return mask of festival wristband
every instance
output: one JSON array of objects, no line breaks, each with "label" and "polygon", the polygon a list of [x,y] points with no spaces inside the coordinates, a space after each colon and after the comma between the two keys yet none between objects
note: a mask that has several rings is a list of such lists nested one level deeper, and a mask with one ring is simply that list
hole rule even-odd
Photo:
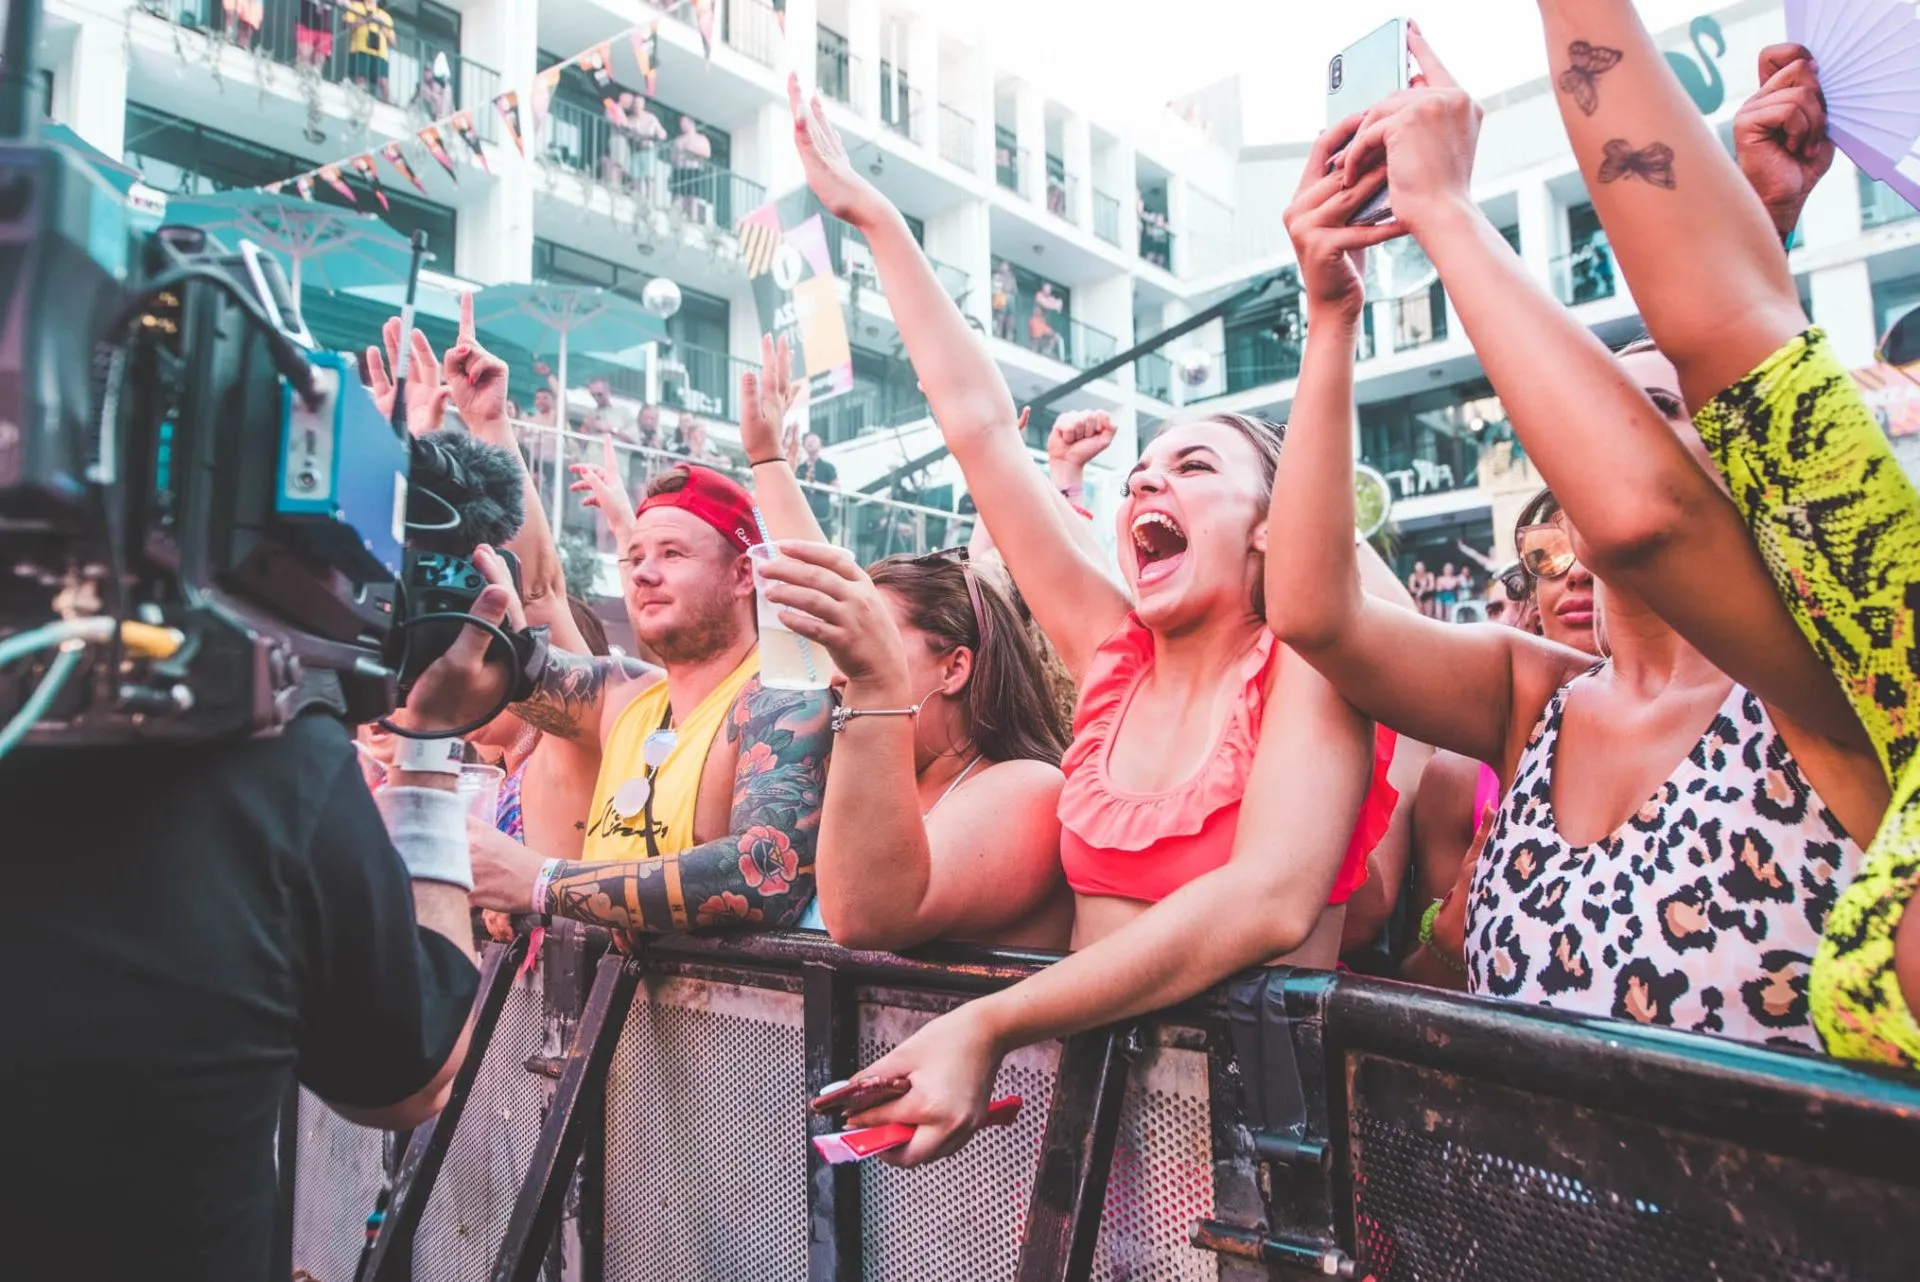
[{"label": "festival wristband", "polygon": [[467,829],[467,800],[456,791],[432,788],[387,787],[374,795],[391,839],[411,879],[442,882],[471,891],[473,884]]},{"label": "festival wristband", "polygon": [[538,915],[547,915],[546,903],[551,883],[564,861],[556,858],[544,861],[538,874],[534,880],[531,899],[531,911]]},{"label": "festival wristband", "polygon": [[459,738],[418,739],[399,737],[392,765],[393,770],[459,776],[465,753],[465,743]]},{"label": "festival wristband", "polygon": [[1452,896],[1451,890],[1447,896],[1430,904],[1423,914],[1419,924],[1418,937],[1420,944],[1444,966],[1455,973],[1465,973],[1467,969],[1464,961],[1448,954],[1434,937],[1434,928],[1438,916]]}]

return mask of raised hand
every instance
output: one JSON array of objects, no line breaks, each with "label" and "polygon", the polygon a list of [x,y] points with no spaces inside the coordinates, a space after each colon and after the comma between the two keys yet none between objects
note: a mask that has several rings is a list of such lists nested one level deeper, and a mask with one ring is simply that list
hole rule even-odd
[{"label": "raised hand", "polygon": [[1449,202],[1471,202],[1470,181],[1483,111],[1449,74],[1415,23],[1408,26],[1408,44],[1421,69],[1408,88],[1368,110],[1341,163],[1346,186],[1358,189],[1385,158],[1395,218],[1419,236],[1422,222]]},{"label": "raised hand", "polygon": [[456,343],[446,354],[443,372],[454,405],[469,428],[494,427],[504,430],[509,377],[507,364],[486,350],[477,339],[474,322],[474,306],[471,292],[462,293],[459,327]]},{"label": "raised hand", "polygon": [[1735,156],[1743,175],[1761,199],[1782,239],[1790,235],[1812,190],[1831,168],[1836,146],[1827,133],[1827,112],[1817,70],[1809,50],[1797,44],[1778,44],[1761,51],[1759,65],[1760,88],[1740,107],[1733,120]]},{"label": "raised hand", "polygon": [[1047,444],[1049,462],[1082,468],[1106,450],[1114,440],[1116,428],[1105,411],[1074,411],[1060,415],[1051,430]]},{"label": "raised hand", "polygon": [[1326,130],[1313,145],[1296,194],[1284,215],[1284,223],[1294,245],[1303,289],[1312,316],[1332,313],[1357,322],[1364,304],[1363,266],[1365,249],[1405,233],[1406,229],[1398,220],[1372,226],[1348,226],[1348,222],[1388,181],[1386,166],[1378,165],[1363,172],[1352,186],[1347,185],[1346,170],[1333,165],[1332,157],[1345,145],[1349,154],[1360,144],[1353,140],[1362,120],[1356,115]]},{"label": "raised hand", "polygon": [[909,692],[904,643],[880,592],[847,550],[824,543],[783,541],[776,545],[779,555],[760,565],[767,600],[780,607],[783,619],[793,632],[824,647],[851,687],[870,687],[888,698],[912,700],[927,692]]},{"label": "raised hand", "polygon": [[799,381],[792,375],[789,342],[784,335],[778,339],[762,335],[762,371],[757,375],[749,371],[741,375],[741,444],[751,462],[791,457],[783,442],[783,428],[786,417],[799,391]]},{"label": "raised hand", "polygon": [[789,74],[788,94],[794,122],[795,144],[810,188],[831,214],[857,227],[863,226],[888,206],[884,197],[855,171],[840,135],[828,121],[817,93],[804,103],[797,75]]},{"label": "raised hand", "polygon": [[[441,382],[439,365],[429,340],[416,328],[410,335],[410,359],[406,373],[407,425],[411,435],[420,436],[437,430],[443,425],[445,410],[452,393]],[[369,374],[369,387],[383,416],[391,419],[396,386],[388,369],[398,368],[401,328],[399,318],[390,318],[383,327],[384,358],[380,347],[370,346],[366,349],[366,362]]]},{"label": "raised hand", "polygon": [[569,487],[572,492],[581,494],[583,507],[597,508],[606,522],[615,545],[624,554],[635,517],[634,506],[621,479],[622,469],[611,438],[603,438],[603,464],[572,464],[568,469],[576,478]]}]

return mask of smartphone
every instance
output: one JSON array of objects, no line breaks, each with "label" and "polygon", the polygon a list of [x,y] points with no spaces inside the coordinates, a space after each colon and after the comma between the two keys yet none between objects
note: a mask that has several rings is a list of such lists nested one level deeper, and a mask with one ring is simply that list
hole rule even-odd
[{"label": "smartphone", "polygon": [[909,1079],[902,1077],[866,1082],[857,1084],[844,1081],[831,1084],[808,1104],[809,1111],[818,1114],[836,1113],[844,1115],[854,1114],[899,1098],[907,1094],[912,1086]]},{"label": "smartphone", "polygon": [[[1365,111],[1408,86],[1410,57],[1407,44],[1408,19],[1394,18],[1334,56],[1329,63],[1327,85],[1327,122],[1329,126]],[[1349,225],[1371,225],[1387,221],[1392,217],[1390,194],[1385,188],[1350,218]],[[1345,151],[1333,157],[1336,165]]]}]

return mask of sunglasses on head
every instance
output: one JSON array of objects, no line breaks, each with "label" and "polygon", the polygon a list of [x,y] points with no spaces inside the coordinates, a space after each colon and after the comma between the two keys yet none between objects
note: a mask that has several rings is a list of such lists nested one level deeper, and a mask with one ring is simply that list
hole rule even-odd
[{"label": "sunglasses on head", "polygon": [[956,545],[911,558],[912,564],[932,566],[957,561],[963,572],[982,650],[988,641],[990,623],[971,563],[967,545]]},{"label": "sunglasses on head", "polygon": [[1549,580],[1561,578],[1570,571],[1576,559],[1570,534],[1558,517],[1549,522],[1521,527],[1515,533],[1516,551],[1526,572],[1537,579]]}]

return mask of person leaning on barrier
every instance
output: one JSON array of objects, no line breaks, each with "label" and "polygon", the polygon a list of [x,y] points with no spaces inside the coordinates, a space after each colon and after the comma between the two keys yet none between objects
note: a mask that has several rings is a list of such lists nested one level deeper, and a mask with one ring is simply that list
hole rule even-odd
[{"label": "person leaning on barrier", "polygon": [[781,425],[798,390],[786,339],[763,339],[763,371],[741,377],[741,441],[751,460],[756,497],[781,555],[765,564],[766,594],[795,633],[822,646],[833,662],[841,706],[817,852],[816,901],[801,924],[850,947],[900,949],[941,938],[1018,947],[1063,948],[1069,940],[1074,906],[1059,861],[1059,761],[1066,737],[1038,658],[998,581],[978,576],[964,548],[888,557],[862,571],[848,551],[828,545],[790,460],[778,450]]},{"label": "person leaning on barrier", "polygon": [[[571,752],[599,760],[581,861],[563,861],[478,823],[471,828],[476,907],[555,914],[621,931],[673,931],[726,926],[790,926],[798,921],[812,896],[814,851],[830,741],[827,691],[771,689],[761,686],[754,590],[746,549],[758,540],[750,495],[710,467],[683,465],[655,479],[629,528],[622,557],[627,608],[639,641],[664,660],[664,671],[625,657],[594,658],[553,650],[533,696],[513,711],[544,734],[540,751]],[[475,561],[491,582],[504,583],[504,566],[484,553]]]},{"label": "person leaning on barrier", "polygon": [[[0,803],[15,864],[0,893],[13,965],[0,994],[0,1123],[18,1169],[0,1205],[8,1277],[108,1282],[143,1276],[245,1282],[269,1277],[278,1204],[276,1134],[296,1080],[359,1125],[406,1131],[438,1113],[464,1056],[475,987],[464,805],[439,756],[402,757],[376,802],[362,776],[351,733],[339,720],[318,712],[299,717],[275,738],[16,752],[0,764]],[[490,641],[471,627],[417,683],[399,716],[417,726],[449,725],[444,676],[459,669],[463,694]],[[503,618],[507,593],[489,588],[473,605],[478,618]],[[506,674],[495,664],[479,684],[482,697],[496,699]]]}]

